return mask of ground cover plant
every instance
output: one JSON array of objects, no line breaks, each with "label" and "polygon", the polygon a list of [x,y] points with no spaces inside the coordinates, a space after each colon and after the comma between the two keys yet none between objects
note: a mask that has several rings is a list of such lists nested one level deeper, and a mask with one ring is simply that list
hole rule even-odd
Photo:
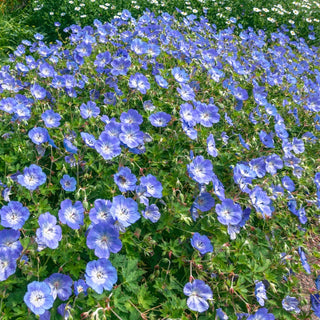
[{"label": "ground cover plant", "polygon": [[[137,20],[127,10],[107,24],[95,19],[93,26],[72,25],[63,31],[71,33],[66,42],[44,43],[42,34],[36,34],[34,41],[23,41],[0,72],[0,177],[1,181],[0,236],[0,319],[183,319],[308,319],[320,316],[318,264],[311,262],[320,255],[303,240],[319,235],[320,179],[319,152],[320,109],[319,88],[319,48],[308,46],[304,39],[294,40],[283,30],[269,36],[249,28],[236,35],[234,25],[219,31],[205,18],[190,15],[179,21],[166,12],[158,16],[148,10]],[[314,281],[307,294],[299,291],[297,275],[301,272],[309,273]]]},{"label": "ground cover plant", "polygon": [[[177,0],[133,0],[129,1],[113,0],[106,2],[102,0],[31,0],[27,1],[17,0],[3,2],[0,6],[0,11],[5,12],[0,20],[1,35],[0,42],[0,52],[12,52],[14,47],[18,45],[22,39],[32,39],[31,31],[43,33],[46,42],[53,42],[60,37],[64,38],[68,35],[60,31],[71,24],[77,24],[81,26],[92,25],[95,18],[103,22],[109,21],[115,16],[120,16],[123,9],[129,9],[132,16],[136,18],[142,15],[144,10],[148,9],[157,14],[167,12],[179,19],[190,14],[205,15],[210,23],[214,23],[219,31],[225,28],[235,19],[239,22],[234,32],[239,34],[243,28],[253,27],[256,31],[262,29],[269,34],[276,31],[282,25],[289,30],[292,37],[302,37],[311,45],[317,44],[318,40],[315,35],[319,33],[320,19],[320,2],[313,0],[293,1],[295,0],[278,1],[272,0],[268,1],[216,0],[189,0],[185,1]],[[53,27],[56,21],[62,25],[60,30]],[[0,60],[4,59],[3,54]]]}]

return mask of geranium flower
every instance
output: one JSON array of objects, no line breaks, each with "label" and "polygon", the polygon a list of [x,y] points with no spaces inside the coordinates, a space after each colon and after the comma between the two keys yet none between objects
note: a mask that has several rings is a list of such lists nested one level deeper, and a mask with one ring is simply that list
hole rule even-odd
[{"label": "geranium flower", "polygon": [[5,280],[11,275],[15,273],[16,269],[16,260],[15,256],[11,254],[10,250],[9,250],[4,247],[0,247],[0,281],[4,281]]},{"label": "geranium flower", "polygon": [[150,89],[150,84],[147,78],[147,77],[140,73],[136,73],[135,75],[131,75],[129,81],[129,87],[133,89],[137,89],[139,91],[143,94],[146,94],[147,90]]},{"label": "geranium flower", "polygon": [[86,242],[89,249],[94,249],[95,255],[100,258],[104,258],[108,259],[110,255],[110,252],[115,253],[119,252],[121,250],[122,246],[121,240],[119,238],[119,233],[114,226],[106,223],[101,223],[95,225],[90,229],[88,233]]},{"label": "geranium flower", "polygon": [[156,127],[166,127],[169,122],[170,122],[171,118],[172,117],[168,114],[164,112],[158,112],[149,116],[149,120],[152,125]]},{"label": "geranium flower", "polygon": [[296,313],[300,313],[301,310],[298,308],[299,302],[299,300],[298,299],[294,297],[290,297],[288,294],[282,301],[282,305],[285,310],[289,312],[294,311]]},{"label": "geranium flower", "polygon": [[155,204],[151,204],[151,205],[146,207],[146,209],[142,211],[143,217],[149,220],[153,223],[155,223],[160,219],[161,215],[159,211],[159,209]]},{"label": "geranium flower", "polygon": [[57,113],[56,113],[52,110],[46,110],[41,116],[42,120],[44,121],[47,128],[50,128],[59,127],[60,125],[61,116]]},{"label": "geranium flower", "polygon": [[36,127],[32,129],[28,132],[29,139],[33,140],[31,141],[37,145],[39,145],[48,141],[49,137],[49,134],[47,129],[40,127]]},{"label": "geranium flower", "polygon": [[215,209],[218,216],[217,218],[220,223],[225,225],[229,225],[229,224],[233,225],[237,225],[242,219],[242,213],[243,213],[240,205],[239,204],[235,204],[232,199],[224,199],[221,204],[217,204]]},{"label": "geranium flower", "polygon": [[44,213],[46,214],[41,214],[38,219],[39,224],[40,228],[37,229],[36,232],[37,237],[36,240],[38,242],[42,245],[43,244],[48,247],[52,249],[56,249],[58,246],[62,238],[62,231],[61,226],[57,225],[57,221],[56,217],[52,215],[48,212]]},{"label": "geranium flower", "polygon": [[33,164],[28,167],[24,168],[23,173],[23,175],[18,175],[17,180],[19,184],[27,188],[27,189],[32,191],[36,189],[41,185],[45,183],[46,179],[46,175],[39,166]]},{"label": "geranium flower", "polygon": [[76,186],[77,182],[75,178],[68,175],[64,175],[62,179],[61,178],[60,183],[63,189],[68,192],[72,192],[76,190]]},{"label": "geranium flower", "polygon": [[135,190],[136,186],[137,179],[135,175],[131,173],[131,172],[130,168],[126,167],[122,167],[119,171],[119,172],[114,175],[114,181],[117,185],[118,186],[120,191],[122,192],[133,191]]},{"label": "geranium flower", "polygon": [[92,101],[88,101],[86,104],[84,103],[81,104],[80,109],[80,114],[83,119],[87,119],[92,117],[95,118],[100,114],[100,108],[96,106],[96,103]]},{"label": "geranium flower", "polygon": [[196,231],[191,239],[191,243],[192,247],[199,251],[202,255],[203,255],[209,252],[213,252],[213,247],[208,237],[204,235],[201,235],[197,232]]},{"label": "geranium flower", "polygon": [[192,283],[190,282],[185,285],[183,291],[185,295],[189,297],[187,301],[187,304],[190,309],[194,311],[201,312],[208,310],[209,306],[207,300],[213,298],[212,290],[211,289],[204,281],[195,279]]},{"label": "geranium flower", "polygon": [[98,140],[96,140],[95,144],[95,148],[100,155],[106,160],[110,160],[117,156],[121,154],[120,141],[118,138],[110,135],[103,131],[100,135]]},{"label": "geranium flower", "polygon": [[134,124],[141,125],[143,121],[143,118],[136,109],[130,109],[126,112],[122,112],[121,116],[120,114],[120,119],[121,123],[128,124]]},{"label": "geranium flower", "polygon": [[88,286],[84,280],[80,279],[80,280],[74,282],[74,292],[77,297],[80,293],[84,293],[85,297],[87,294],[87,292]]},{"label": "geranium flower", "polygon": [[89,217],[92,223],[95,224],[105,223],[114,224],[115,221],[110,211],[112,204],[111,200],[97,199],[94,202],[94,206],[89,212]]},{"label": "geranium flower", "polygon": [[3,229],[5,230],[0,230],[0,248],[3,248],[8,250],[10,254],[13,259],[18,259],[23,249],[23,248],[19,240],[20,236],[20,232],[18,230],[10,229]]},{"label": "geranium flower", "polygon": [[51,294],[51,290],[48,284],[44,282],[41,282],[35,281],[27,285],[27,292],[24,297],[24,301],[30,310],[37,315],[41,315],[43,314],[53,306],[54,300],[53,296]]},{"label": "geranium flower", "polygon": [[94,290],[100,295],[104,290],[108,290],[108,291],[112,290],[113,285],[117,282],[117,271],[112,265],[110,261],[104,258],[102,259],[95,260],[88,262],[86,267],[86,271],[85,275],[86,283]]},{"label": "geranium flower", "polygon": [[59,273],[54,273],[46,279],[43,281],[48,284],[51,290],[51,294],[55,300],[57,296],[60,300],[64,301],[68,300],[72,293],[72,286],[73,282],[70,276]]},{"label": "geranium flower", "polygon": [[23,206],[19,201],[11,201],[7,204],[9,205],[4,206],[0,209],[1,223],[2,226],[16,230],[21,229],[26,221],[27,221],[30,215],[28,208]]},{"label": "geranium flower", "polygon": [[248,320],[261,320],[259,319],[268,320],[275,320],[275,318],[273,314],[267,312],[269,311],[265,308],[262,308],[258,310],[254,315],[250,315],[247,319]]},{"label": "geranium flower", "polygon": [[195,181],[201,184],[209,184],[213,177],[213,168],[212,164],[210,160],[206,160],[203,156],[198,156],[194,158],[194,160],[188,165],[187,166],[188,172],[191,178]]},{"label": "geranium flower", "polygon": [[138,205],[134,200],[130,198],[126,198],[121,195],[119,195],[114,197],[112,202],[112,206],[110,210],[111,213],[113,218],[117,220],[123,227],[127,227],[134,223],[135,222],[140,219],[140,215],[138,211]]},{"label": "geranium flower", "polygon": [[134,148],[137,147],[144,142],[143,140],[144,136],[143,132],[140,129],[138,124],[123,124],[121,127],[121,132],[119,136],[120,141],[130,148]]},{"label": "geranium flower", "polygon": [[67,224],[70,228],[75,229],[79,229],[81,225],[85,224],[84,223],[83,221],[84,217],[84,209],[82,204],[80,201],[76,201],[74,205],[72,205],[72,201],[69,199],[65,199],[67,200],[62,201],[60,205],[61,208],[58,213],[60,221],[64,224]]},{"label": "geranium flower", "polygon": [[162,192],[163,188],[161,182],[158,181],[156,177],[150,174],[146,175],[148,176],[142,177],[140,179],[140,185],[141,187],[145,187],[147,188],[147,192],[144,195],[147,197],[162,198]]}]

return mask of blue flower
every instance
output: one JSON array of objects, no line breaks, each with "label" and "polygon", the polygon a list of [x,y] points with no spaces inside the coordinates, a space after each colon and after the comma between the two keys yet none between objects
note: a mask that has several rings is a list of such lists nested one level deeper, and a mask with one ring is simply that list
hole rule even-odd
[{"label": "blue flower", "polygon": [[248,150],[250,150],[250,146],[246,143],[241,134],[238,134],[239,139],[242,146]]},{"label": "blue flower", "polygon": [[105,132],[102,132],[99,137],[99,138],[95,143],[95,147],[98,153],[106,160],[110,160],[117,156],[121,154],[120,141],[118,138],[110,135]]},{"label": "blue flower", "polygon": [[36,237],[37,242],[40,242],[40,244],[44,245],[52,249],[56,249],[58,247],[59,243],[59,242],[62,238],[62,231],[61,226],[57,225],[57,221],[56,217],[52,215],[48,212],[45,213],[40,215],[38,220],[40,228],[39,227],[36,231],[37,239]]},{"label": "blue flower", "polygon": [[222,224],[227,225],[231,224],[232,225],[237,225],[242,219],[242,215],[243,213],[240,205],[235,203],[234,203],[232,199],[224,199],[221,204],[217,204],[215,209],[218,216],[218,221]]},{"label": "blue flower", "polygon": [[117,185],[118,186],[120,191],[122,192],[133,191],[136,189],[136,185],[137,179],[135,175],[131,173],[131,172],[130,168],[126,167],[122,167],[119,171],[119,172],[114,175],[114,181]]},{"label": "blue flower", "polygon": [[110,200],[98,199],[97,198],[94,202],[94,206],[89,212],[89,217],[92,223],[95,224],[106,223],[110,224],[114,224],[115,220],[114,220],[110,211],[112,204]]},{"label": "blue flower", "polygon": [[277,170],[283,168],[283,162],[281,158],[276,154],[271,154],[265,158],[266,167],[266,171],[273,175],[276,174]]},{"label": "blue flower", "polygon": [[289,191],[292,192],[295,190],[295,185],[293,181],[292,181],[290,177],[286,176],[285,176],[281,179],[283,187]]},{"label": "blue flower", "polygon": [[19,184],[27,188],[27,189],[32,191],[36,189],[41,185],[45,183],[46,179],[46,175],[39,166],[33,164],[28,167],[24,168],[23,173],[23,175],[18,175],[17,180]]},{"label": "blue flower", "polygon": [[20,232],[18,230],[10,229],[3,229],[5,230],[0,230],[0,248],[2,248],[7,249],[10,253],[11,257],[14,259],[18,259],[23,249],[23,248],[19,240],[20,236]]},{"label": "blue flower", "polygon": [[110,261],[104,258],[96,260],[94,260],[87,263],[85,276],[86,282],[89,286],[99,294],[100,294],[105,290],[111,291],[113,286],[117,281],[117,271],[112,265]]},{"label": "blue flower", "polygon": [[47,129],[40,127],[36,127],[32,129],[28,132],[29,139],[33,140],[31,141],[37,145],[39,145],[48,141],[49,137],[49,134]]},{"label": "blue flower", "polygon": [[188,308],[194,311],[201,312],[208,310],[209,306],[207,300],[213,298],[212,290],[211,289],[204,281],[195,279],[192,283],[190,282],[185,285],[183,291],[185,295],[189,297],[187,301]]},{"label": "blue flower", "polygon": [[112,68],[113,67],[111,71],[111,74],[115,76],[122,75],[126,75],[131,64],[131,60],[127,58],[121,57],[117,57],[119,58],[115,58],[111,63]]},{"label": "blue flower", "polygon": [[171,118],[172,117],[168,114],[164,112],[158,112],[149,116],[149,120],[152,125],[156,127],[166,127],[169,122],[170,122]]},{"label": "blue flower", "polygon": [[63,141],[64,146],[67,151],[71,153],[76,154],[78,150],[76,146],[74,145],[73,144],[69,139],[65,138]]},{"label": "blue flower", "polygon": [[68,300],[72,293],[72,286],[73,282],[70,276],[59,273],[54,273],[46,279],[43,281],[48,284],[51,290],[51,294],[55,300],[57,296],[60,300],[64,301]]},{"label": "blue flower", "polygon": [[38,100],[41,100],[45,98],[46,96],[46,90],[44,88],[37,84],[35,84],[31,86],[30,91],[34,98]]},{"label": "blue flower", "polygon": [[4,111],[10,114],[14,113],[16,109],[17,103],[17,102],[14,98],[10,98],[10,97],[8,98],[4,98],[1,100],[0,101],[0,110]]},{"label": "blue flower", "polygon": [[64,224],[67,224],[70,228],[75,229],[79,229],[81,225],[85,224],[83,223],[84,218],[84,209],[82,204],[80,201],[76,201],[74,205],[72,205],[72,201],[69,199],[65,199],[67,200],[62,201],[60,205],[61,208],[58,213],[60,221]]},{"label": "blue flower", "polygon": [[61,178],[60,183],[63,189],[68,192],[72,192],[76,190],[76,185],[77,183],[75,178],[68,175],[64,175],[62,179]]},{"label": "blue flower", "polygon": [[62,303],[64,304],[59,305],[57,308],[57,312],[62,316],[64,320],[67,320],[71,318],[72,320],[71,312],[72,308],[70,304]]},{"label": "blue flower", "polygon": [[292,144],[292,148],[294,152],[294,153],[298,154],[303,153],[305,149],[303,140],[302,139],[294,138],[293,137]]},{"label": "blue flower", "polygon": [[100,68],[104,68],[105,66],[111,62],[111,56],[110,52],[106,51],[106,52],[99,53],[96,57],[95,62],[94,60],[94,65]]},{"label": "blue flower", "polygon": [[260,319],[267,320],[275,320],[275,318],[273,314],[268,313],[268,310],[266,308],[262,308],[258,310],[254,315],[250,315],[247,319],[248,320],[262,320]]},{"label": "blue flower", "polygon": [[211,161],[206,159],[205,160],[203,156],[196,156],[193,160],[189,165],[187,165],[188,172],[191,178],[195,181],[201,184],[209,184],[213,177],[213,167]]},{"label": "blue flower", "polygon": [[16,260],[15,256],[11,254],[10,250],[4,247],[0,247],[0,281],[4,281],[5,280],[10,276],[15,273],[16,269]]},{"label": "blue flower", "polygon": [[26,221],[30,217],[30,213],[27,207],[25,207],[18,201],[11,201],[7,204],[9,205],[4,206],[0,209],[1,223],[2,226],[16,230],[21,229]]},{"label": "blue flower", "polygon": [[134,52],[138,55],[142,55],[147,53],[147,42],[141,40],[141,39],[136,38],[132,40],[130,48]]},{"label": "blue flower", "polygon": [[153,104],[151,100],[147,100],[143,102],[143,107],[145,111],[153,111],[155,110],[155,106]]},{"label": "blue flower", "polygon": [[92,117],[96,118],[100,113],[100,108],[96,106],[96,103],[91,101],[88,101],[87,104],[83,103],[81,104],[80,109],[80,114],[83,119],[87,119]]},{"label": "blue flower", "polygon": [[61,116],[57,113],[56,113],[52,110],[46,110],[41,116],[41,117],[44,122],[46,127],[49,128],[59,127],[60,125]]},{"label": "blue flower", "polygon": [[161,215],[159,211],[159,208],[154,204],[151,205],[146,207],[146,209],[142,211],[143,217],[150,220],[153,223],[155,223],[160,219]]},{"label": "blue flower", "polygon": [[223,309],[219,308],[216,310],[216,315],[218,316],[219,320],[227,320],[230,318],[221,310]]},{"label": "blue flower", "polygon": [[199,121],[199,114],[197,110],[193,108],[193,106],[189,103],[183,103],[185,104],[181,104],[179,113],[181,117],[182,121],[183,121],[190,127],[192,127],[196,125]]},{"label": "blue flower", "polygon": [[196,208],[202,212],[205,212],[210,210],[214,207],[215,203],[215,201],[213,197],[207,192],[201,192],[197,198],[195,200],[194,204],[195,208]]},{"label": "blue flower", "polygon": [[212,156],[213,157],[217,157],[218,155],[218,150],[216,149],[215,142],[213,134],[210,134],[207,139],[206,141],[207,143],[207,150],[208,154]]},{"label": "blue flower", "polygon": [[55,71],[53,67],[49,64],[45,62],[39,65],[39,73],[40,77],[44,78],[53,77],[55,75]]},{"label": "blue flower", "polygon": [[260,139],[263,144],[267,147],[270,148],[274,148],[275,146],[274,147],[274,142],[271,135],[266,133],[265,131],[261,130],[259,134]]},{"label": "blue flower", "polygon": [[285,310],[289,312],[294,311],[296,312],[294,313],[300,313],[301,310],[298,308],[299,302],[299,300],[298,299],[294,297],[290,297],[288,294],[282,301],[282,305]]},{"label": "blue flower", "polygon": [[196,231],[191,239],[191,243],[192,247],[199,251],[202,255],[203,255],[209,252],[213,252],[213,247],[209,239],[206,235],[201,235],[197,232]]},{"label": "blue flower", "polygon": [[128,112],[122,112],[122,114],[120,116],[120,121],[125,124],[134,124],[141,125],[143,121],[143,117],[141,116],[137,110],[133,109],[129,109]]},{"label": "blue flower", "polygon": [[156,177],[150,174],[146,175],[148,176],[142,177],[140,179],[140,186],[142,187],[146,187],[147,191],[145,194],[146,197],[162,198],[162,192],[163,188],[161,182],[158,181]]},{"label": "blue flower", "polygon": [[137,147],[144,142],[143,140],[144,136],[143,132],[140,129],[138,124],[123,124],[121,127],[121,132],[119,136],[120,141],[130,148],[134,148]]},{"label": "blue flower", "polygon": [[207,127],[212,127],[213,124],[219,122],[220,118],[220,116],[218,112],[218,108],[213,105],[207,105],[207,104],[197,101],[194,103],[198,114],[199,122],[202,126]]},{"label": "blue flower", "polygon": [[80,280],[74,282],[74,292],[77,297],[80,293],[84,293],[85,297],[87,294],[87,292],[88,286],[84,280],[80,279]]},{"label": "blue flower", "polygon": [[234,95],[236,99],[243,101],[248,99],[248,94],[246,90],[240,87],[237,87],[232,90],[232,94]]},{"label": "blue flower", "polygon": [[129,87],[133,89],[137,89],[139,91],[143,94],[146,94],[147,90],[150,89],[150,83],[149,83],[147,78],[142,74],[140,73],[136,73],[135,75],[131,75],[129,81]]},{"label": "blue flower", "polygon": [[51,290],[49,286],[49,285],[44,282],[41,282],[35,281],[27,285],[27,292],[24,296],[24,301],[25,303],[31,311],[37,315],[41,315],[43,314],[53,306],[54,300],[53,296],[51,294]]},{"label": "blue flower", "polygon": [[110,252],[115,253],[119,252],[121,250],[122,246],[121,240],[119,238],[119,233],[114,226],[106,223],[100,223],[93,226],[90,230],[87,236],[87,241],[86,241],[88,248],[95,250],[95,255],[100,258],[104,258],[108,259],[110,255]]},{"label": "blue flower", "polygon": [[175,79],[178,83],[187,83],[189,80],[189,76],[184,69],[183,69],[179,67],[176,67],[172,69],[171,72]]},{"label": "blue flower", "polygon": [[257,186],[250,192],[250,198],[255,209],[263,215],[263,219],[266,216],[270,217],[272,214],[273,209],[271,200],[266,193],[261,187]]},{"label": "blue flower", "polygon": [[302,265],[305,270],[307,274],[311,274],[311,270],[310,265],[309,265],[305,254],[302,248],[300,247],[299,246],[298,250],[300,258]]},{"label": "blue flower", "polygon": [[216,68],[212,68],[208,70],[208,74],[211,78],[213,80],[216,82],[219,82],[225,75],[225,73],[221,70]]},{"label": "blue flower", "polygon": [[264,157],[261,157],[253,159],[249,162],[249,165],[252,171],[254,171],[257,177],[260,178],[264,177],[266,173],[266,165]]},{"label": "blue flower", "polygon": [[168,82],[160,75],[156,75],[155,78],[156,83],[162,88],[163,88],[167,89],[168,87]]},{"label": "blue flower", "polygon": [[96,141],[95,137],[92,135],[88,133],[82,132],[80,133],[82,134],[80,134],[82,138],[86,145],[90,147],[90,148],[94,148]]},{"label": "blue flower", "polygon": [[316,294],[312,294],[311,293],[310,298],[312,309],[313,310],[315,315],[319,318],[320,318],[320,296],[317,292]]},{"label": "blue flower", "polygon": [[120,225],[124,227],[128,227],[129,226],[135,222],[140,219],[140,215],[138,211],[138,205],[134,200],[130,198],[126,198],[121,195],[119,195],[114,197],[112,202],[112,206],[110,210],[111,213],[113,218],[117,220]]},{"label": "blue flower", "polygon": [[258,302],[261,306],[264,306],[266,300],[268,299],[266,293],[266,289],[264,284],[263,281],[257,281],[256,279],[255,284],[255,295]]},{"label": "blue flower", "polygon": [[181,88],[177,88],[178,93],[179,93],[182,100],[187,101],[193,101],[195,98],[195,93],[191,86],[187,84],[180,84]]}]

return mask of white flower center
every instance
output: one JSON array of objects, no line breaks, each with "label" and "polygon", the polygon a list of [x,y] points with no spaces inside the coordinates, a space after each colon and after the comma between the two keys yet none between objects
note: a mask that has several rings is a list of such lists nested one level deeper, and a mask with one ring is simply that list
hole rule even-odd
[{"label": "white flower center", "polygon": [[94,283],[99,284],[103,284],[105,282],[106,278],[106,276],[104,271],[101,267],[99,268],[98,268],[94,271],[92,276],[93,280]]},{"label": "white flower center", "polygon": [[38,308],[42,306],[45,302],[45,298],[43,292],[39,290],[35,290],[37,291],[33,291],[30,296],[30,301],[34,306]]}]

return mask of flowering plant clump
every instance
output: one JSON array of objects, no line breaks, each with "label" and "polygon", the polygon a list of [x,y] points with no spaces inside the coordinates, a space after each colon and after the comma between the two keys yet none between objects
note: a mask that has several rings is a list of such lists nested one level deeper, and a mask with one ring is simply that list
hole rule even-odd
[{"label": "flowering plant clump", "polygon": [[181,21],[167,13],[156,15],[147,9],[137,20],[126,10],[106,24],[97,19],[89,26],[72,25],[63,31],[71,33],[65,42],[45,43],[41,34],[34,34],[35,42],[24,40],[0,72],[0,319],[57,319],[61,316],[65,319],[192,319],[294,319],[299,312],[299,319],[310,319],[312,313],[319,314],[316,289],[312,288],[312,308],[302,308],[306,303],[299,291],[297,274],[304,272],[315,278],[319,267],[311,258],[315,253],[305,240],[314,236],[319,224],[320,195],[319,138],[319,48],[309,47],[303,39],[293,40],[282,30],[268,36],[261,30],[257,32],[249,28],[236,35],[234,26],[218,31],[204,16],[188,15]]}]

